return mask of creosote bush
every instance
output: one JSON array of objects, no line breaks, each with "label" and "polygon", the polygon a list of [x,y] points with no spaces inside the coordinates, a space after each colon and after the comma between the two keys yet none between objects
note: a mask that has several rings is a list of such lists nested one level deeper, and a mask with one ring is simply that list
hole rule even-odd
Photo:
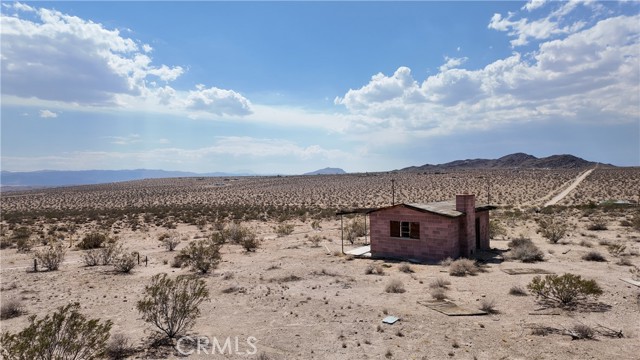
[{"label": "creosote bush", "polygon": [[125,274],[130,272],[137,264],[137,253],[123,253],[117,257],[113,262],[114,268],[117,272]]},{"label": "creosote bush", "polygon": [[283,223],[278,225],[274,229],[278,237],[280,237],[287,236],[292,234],[294,230],[294,225],[292,224],[287,224]]},{"label": "creosote bush", "polygon": [[368,264],[365,270],[365,274],[368,275],[375,274],[380,275],[384,275],[384,268],[379,264]]},{"label": "creosote bush", "polygon": [[594,218],[591,223],[587,228],[588,230],[597,231],[607,230],[608,229],[607,225],[607,221],[605,219],[598,217],[599,218]]},{"label": "creosote bush", "polygon": [[551,243],[555,244],[567,234],[568,228],[565,222],[557,218],[551,218],[541,219],[539,222],[538,232]]},{"label": "creosote bush", "polygon": [[414,271],[409,264],[403,264],[398,267],[399,271],[406,273],[414,273]]},{"label": "creosote bush", "polygon": [[208,273],[211,269],[215,269],[221,260],[220,249],[220,245],[214,242],[210,239],[202,239],[200,240],[192,241],[187,247],[181,250],[180,257],[183,265],[191,266],[193,270],[204,274]]},{"label": "creosote bush", "polygon": [[2,351],[3,358],[8,359],[93,359],[102,357],[105,353],[106,345],[112,325],[110,320],[102,322],[98,319],[88,319],[79,312],[80,306],[78,302],[58,308],[56,312],[41,319],[37,319],[36,315],[29,317],[29,326],[15,334],[8,332],[3,333],[0,337],[0,347]]},{"label": "creosote bush", "polygon": [[561,306],[571,306],[579,303],[592,297],[595,298],[602,294],[602,290],[595,280],[590,280],[582,279],[580,275],[576,275],[569,273],[560,276],[556,275],[546,275],[544,279],[539,276],[534,277],[530,284],[527,286],[530,291],[538,297]]},{"label": "creosote bush", "polygon": [[506,228],[504,227],[500,221],[495,219],[491,219],[489,223],[489,236],[491,239],[495,239],[498,237],[505,237],[507,234]]},{"label": "creosote bush", "polygon": [[168,251],[174,251],[177,246],[180,242],[181,238],[180,234],[176,231],[169,231],[171,232],[166,232],[160,235],[158,239],[162,244]]},{"label": "creosote bush", "polygon": [[516,286],[511,287],[509,291],[510,296],[511,295],[518,296],[527,296],[527,294],[526,290],[519,286],[515,285]]},{"label": "creosote bush", "polygon": [[137,303],[137,309],[141,313],[143,320],[155,326],[158,331],[165,334],[169,338],[174,338],[178,335],[183,333],[191,328],[200,314],[199,304],[209,299],[209,292],[203,279],[182,275],[172,279],[165,273],[152,276],[150,285],[145,287],[144,298]]},{"label": "creosote bush", "polygon": [[127,336],[121,333],[117,333],[112,335],[106,347],[106,355],[111,359],[117,360],[118,359],[123,359],[129,356],[133,351],[130,340]]},{"label": "creosote bush", "polygon": [[35,252],[35,257],[41,267],[45,268],[49,271],[53,271],[58,270],[60,265],[63,261],[65,256],[66,251],[62,245],[63,244],[52,244],[46,248]]},{"label": "creosote bush", "polygon": [[82,241],[77,245],[78,248],[83,250],[96,249],[101,247],[103,243],[108,241],[109,239],[107,235],[102,233],[96,232],[91,232],[83,237]]},{"label": "creosote bush", "polygon": [[258,239],[256,234],[254,233],[256,232],[247,232],[244,237],[240,240],[239,244],[244,248],[246,252],[254,252],[260,245],[260,239]]}]

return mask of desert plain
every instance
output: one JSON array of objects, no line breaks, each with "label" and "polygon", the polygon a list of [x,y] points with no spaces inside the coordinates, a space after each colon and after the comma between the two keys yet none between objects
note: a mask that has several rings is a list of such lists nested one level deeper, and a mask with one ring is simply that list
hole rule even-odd
[{"label": "desert plain", "polygon": [[[129,358],[347,359],[638,359],[640,339],[640,287],[620,279],[639,280],[640,256],[640,168],[597,168],[578,184],[573,181],[589,169],[505,169],[410,173],[391,172],[338,175],[159,179],[95,185],[1,192],[2,247],[0,251],[1,301],[19,303],[20,315],[0,320],[1,331],[17,332],[28,325],[30,315],[44,316],[69,303],[78,302],[85,316],[114,322],[110,334],[122,334],[130,344]],[[337,210],[380,207],[403,202],[428,202],[452,199],[458,193],[476,194],[478,202],[496,205],[490,216],[496,227],[490,250],[477,259],[477,273],[453,277],[447,264],[417,264],[399,260],[360,258],[343,254],[342,243],[346,251],[368,243],[368,235],[344,238],[342,229],[363,220],[363,215],[337,217]],[[143,320],[136,307],[152,275],[166,273],[173,277],[194,272],[188,267],[174,267],[174,257],[191,242],[208,238],[233,222],[251,230],[260,241],[254,252],[232,243],[222,245],[220,262],[214,270],[198,277],[205,281],[211,298],[200,306],[202,312],[186,335],[233,342],[222,354],[211,346],[183,355],[174,346],[153,346],[154,327]],[[591,302],[571,307],[549,305],[526,288],[537,274],[508,274],[509,269],[530,269],[559,275],[570,273],[597,281],[604,293]],[[76,245],[92,231],[105,234],[145,260],[126,274],[117,273],[112,266],[87,266],[85,252]],[[65,260],[57,271],[33,271],[34,253],[56,241],[66,248]],[[433,300],[437,283],[448,300],[469,309],[485,308],[489,314],[470,316],[448,316],[423,305]],[[517,238],[528,238],[543,252],[543,260],[527,264],[510,256],[510,241]],[[566,235],[554,243],[545,238],[539,228],[551,219],[566,226]],[[167,232],[178,233],[181,240],[174,251],[168,251],[158,239]],[[590,339],[574,339],[571,332],[578,324],[594,330]],[[27,227],[29,247],[17,246],[15,234]],[[544,205],[572,184],[576,186],[554,205]],[[404,292],[386,292],[391,281],[402,284]],[[401,319],[392,325],[381,322],[388,315]],[[588,254],[596,252],[603,258],[595,262]]]}]

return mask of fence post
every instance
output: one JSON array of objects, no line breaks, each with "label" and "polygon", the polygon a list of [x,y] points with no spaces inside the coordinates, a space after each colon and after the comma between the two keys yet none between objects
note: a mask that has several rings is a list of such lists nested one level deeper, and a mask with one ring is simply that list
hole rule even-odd
[{"label": "fence post", "polygon": [[37,264],[37,259],[34,259],[34,272],[37,272],[38,271]]},{"label": "fence post", "polygon": [[147,267],[148,261],[148,256],[145,256],[145,267]]},{"label": "fence post", "polygon": [[137,264],[140,265],[140,255],[138,251],[137,256]]}]

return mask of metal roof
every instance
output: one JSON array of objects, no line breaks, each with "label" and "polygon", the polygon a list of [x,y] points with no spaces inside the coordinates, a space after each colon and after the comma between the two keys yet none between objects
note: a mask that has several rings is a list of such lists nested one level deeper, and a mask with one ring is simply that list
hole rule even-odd
[{"label": "metal roof", "polygon": [[[376,209],[368,212],[373,212],[390,208],[397,206],[405,206],[414,209],[418,211],[428,212],[449,217],[458,217],[464,215],[464,212],[456,210],[456,205],[455,200],[447,200],[449,201],[444,201],[428,203],[404,203],[382,208]],[[497,209],[494,205],[483,204],[475,207],[476,211],[483,211]]]}]

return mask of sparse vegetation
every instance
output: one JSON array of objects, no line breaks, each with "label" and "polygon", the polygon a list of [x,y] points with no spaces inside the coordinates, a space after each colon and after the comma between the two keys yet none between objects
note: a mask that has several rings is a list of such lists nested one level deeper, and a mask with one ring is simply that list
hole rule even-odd
[{"label": "sparse vegetation", "polygon": [[514,239],[509,242],[508,245],[510,247],[510,251],[508,254],[508,258],[516,260],[520,260],[523,262],[535,262],[544,260],[544,254],[538,247],[534,245],[531,239],[521,236]]},{"label": "sparse vegetation", "polygon": [[406,291],[404,287],[404,285],[401,280],[395,279],[391,279],[387,284],[385,287],[385,292],[390,293],[403,293]]},{"label": "sparse vegetation", "polygon": [[19,316],[24,313],[24,309],[19,299],[14,298],[3,301],[0,307],[0,319],[3,320],[14,318]]},{"label": "sparse vegetation", "polygon": [[582,256],[582,259],[588,261],[602,262],[606,262],[606,258],[603,255],[596,251],[591,251]]},{"label": "sparse vegetation", "polygon": [[446,289],[451,283],[450,281],[442,278],[438,278],[429,284],[429,287],[433,289],[440,288]]},{"label": "sparse vegetation", "polygon": [[365,270],[365,274],[368,275],[372,274],[377,275],[384,275],[384,269],[380,264],[376,264],[370,263],[372,264],[368,264]]},{"label": "sparse vegetation", "polygon": [[495,219],[491,219],[489,223],[489,236],[491,239],[495,239],[499,237],[503,238],[508,235],[506,229],[499,220]]},{"label": "sparse vegetation", "polygon": [[106,346],[112,324],[110,320],[102,322],[97,319],[88,319],[79,312],[80,307],[79,303],[73,303],[59,308],[54,314],[39,319],[35,316],[29,317],[29,326],[16,334],[5,332],[0,337],[0,345],[4,359],[92,359],[101,357],[105,354]]},{"label": "sparse vegetation", "polygon": [[64,260],[65,254],[66,252],[62,244],[51,244],[51,245],[41,250],[35,251],[35,257],[39,264],[48,271],[54,271],[58,270],[60,265]]},{"label": "sparse vegetation", "polygon": [[411,267],[410,265],[406,264],[401,264],[398,269],[399,269],[400,272],[409,273],[414,273],[414,271]]},{"label": "sparse vegetation", "polygon": [[590,298],[596,298],[602,294],[602,290],[595,280],[590,280],[582,279],[581,275],[576,275],[569,273],[560,276],[556,275],[546,275],[544,279],[539,276],[535,276],[527,288],[538,297],[560,306],[571,306]]},{"label": "sparse vegetation", "polygon": [[435,300],[437,300],[441,301],[447,298],[446,293],[444,288],[437,287],[439,288],[435,288],[431,289],[430,294]]},{"label": "sparse vegetation", "polygon": [[588,230],[597,231],[607,230],[608,229],[607,225],[607,221],[603,218],[599,217],[598,218],[594,218],[591,223],[587,228]]},{"label": "sparse vegetation", "polygon": [[568,230],[566,223],[558,217],[550,217],[539,221],[539,225],[538,232],[551,243],[555,244],[565,236]]},{"label": "sparse vegetation", "polygon": [[137,254],[133,253],[122,253],[115,259],[113,263],[114,267],[117,272],[125,274],[130,272],[137,264]]},{"label": "sparse vegetation", "polygon": [[515,285],[510,288],[509,293],[510,295],[519,296],[527,296],[527,294],[526,290],[519,286]]},{"label": "sparse vegetation", "polygon": [[474,275],[478,272],[478,268],[472,260],[468,259],[459,259],[454,261],[453,261],[449,267],[449,274],[452,276],[459,276]]},{"label": "sparse vegetation", "polygon": [[117,360],[120,359],[124,359],[130,355],[133,351],[131,343],[129,338],[125,335],[121,333],[116,333],[111,336],[107,344],[106,349],[106,355],[111,359]]},{"label": "sparse vegetation", "polygon": [[202,239],[200,240],[192,241],[189,245],[180,252],[180,256],[181,266],[185,264],[192,267],[193,270],[205,274],[211,270],[216,268],[221,259],[220,250],[220,245],[209,239]]},{"label": "sparse vegetation", "polygon": [[158,239],[162,244],[168,251],[174,251],[176,247],[180,244],[181,240],[181,238],[180,234],[176,231],[169,231],[171,232],[166,232],[160,235]]},{"label": "sparse vegetation", "polygon": [[107,235],[102,233],[96,232],[91,232],[84,236],[81,242],[77,246],[78,248],[83,250],[96,249],[101,247],[103,243],[107,242],[109,239]]},{"label": "sparse vegetation", "polygon": [[496,303],[494,299],[482,299],[481,301],[480,310],[487,312],[489,314],[494,314],[499,312],[495,309]]},{"label": "sparse vegetation", "polygon": [[284,223],[276,226],[275,231],[278,237],[280,237],[287,236],[292,234],[294,230],[294,225],[292,224],[284,224]]},{"label": "sparse vegetation", "polygon": [[173,338],[191,328],[200,314],[199,305],[210,297],[204,281],[191,276],[179,276],[174,279],[169,278],[167,274],[163,273],[152,276],[150,284],[145,287],[144,298],[137,303],[137,309],[141,313],[143,320],[153,325],[159,331],[169,338]]}]

